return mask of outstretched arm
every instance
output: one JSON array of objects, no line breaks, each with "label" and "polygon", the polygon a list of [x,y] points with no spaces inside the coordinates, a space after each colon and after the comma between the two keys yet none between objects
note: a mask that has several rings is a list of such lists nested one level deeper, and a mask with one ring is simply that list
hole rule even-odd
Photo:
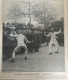
[{"label": "outstretched arm", "polygon": [[12,29],[10,36],[13,37],[17,37],[17,33],[13,30]]},{"label": "outstretched arm", "polygon": [[52,34],[50,32],[48,35],[44,34],[44,35],[48,37]]},{"label": "outstretched arm", "polygon": [[61,30],[61,29],[57,32],[54,33],[59,34],[60,34]]},{"label": "outstretched arm", "polygon": [[17,35],[10,34],[10,37],[17,37]]},{"label": "outstretched arm", "polygon": [[32,42],[28,41],[26,37],[25,38],[26,43],[30,43]]}]

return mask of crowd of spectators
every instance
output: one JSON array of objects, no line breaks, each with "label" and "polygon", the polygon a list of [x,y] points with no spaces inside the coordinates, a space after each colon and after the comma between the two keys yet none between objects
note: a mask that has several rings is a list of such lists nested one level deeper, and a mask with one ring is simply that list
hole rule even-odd
[{"label": "crowd of spectators", "polygon": [[[25,35],[28,40],[32,42],[30,44],[26,44],[28,48],[28,53],[33,53],[38,52],[40,47],[41,47],[41,44],[46,42],[47,44],[48,45],[50,38],[48,38],[45,36],[44,35],[44,31],[47,35],[50,31],[49,27],[48,29],[41,29],[41,27],[35,28],[34,29],[34,25],[30,24],[27,24],[27,25],[23,23],[24,24],[16,23],[17,24],[11,23],[13,24],[7,23],[8,24],[3,23],[3,60],[5,60],[12,56],[12,52],[15,47],[16,47],[17,43],[17,42],[16,38],[10,37],[10,33],[12,33],[13,29],[17,34],[19,32]],[[58,39],[57,39],[61,46],[62,43],[64,43],[64,34],[61,33],[58,37]],[[62,38],[62,41],[59,39]],[[20,52],[23,52],[21,50],[23,49],[21,49]]]}]

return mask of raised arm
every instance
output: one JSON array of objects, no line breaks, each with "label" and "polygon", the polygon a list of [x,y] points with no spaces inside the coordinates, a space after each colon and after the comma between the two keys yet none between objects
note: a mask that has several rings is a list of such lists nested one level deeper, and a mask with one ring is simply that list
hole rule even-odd
[{"label": "raised arm", "polygon": [[10,34],[10,37],[17,37],[17,35]]},{"label": "raised arm", "polygon": [[17,33],[13,30],[12,29],[10,36],[13,37],[17,37]]},{"label": "raised arm", "polygon": [[12,29],[11,34],[16,35],[18,34],[13,30]]},{"label": "raised arm", "polygon": [[61,30],[61,29],[57,32],[54,33],[56,34],[60,34]]}]

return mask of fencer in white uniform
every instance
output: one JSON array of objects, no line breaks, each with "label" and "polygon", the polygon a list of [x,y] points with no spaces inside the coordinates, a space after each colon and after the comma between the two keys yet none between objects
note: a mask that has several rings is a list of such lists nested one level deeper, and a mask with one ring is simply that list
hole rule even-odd
[{"label": "fencer in white uniform", "polygon": [[24,47],[25,49],[25,59],[26,61],[27,57],[28,50],[26,45],[25,42],[28,43],[29,43],[31,42],[27,40],[27,39],[23,34],[19,33],[20,34],[14,34],[16,35],[10,34],[11,37],[16,37],[17,41],[17,45],[15,49],[14,49],[12,54],[12,58],[11,62],[14,62],[15,60],[15,55],[21,47]]},{"label": "fencer in white uniform", "polygon": [[51,39],[49,43],[49,55],[53,54],[52,53],[52,48],[53,44],[56,46],[55,53],[58,53],[59,47],[59,45],[56,39],[57,36],[55,36],[61,32],[61,28],[58,32],[54,32],[54,29],[52,27],[51,31],[52,32],[47,35],[45,33],[45,36],[49,37],[50,35]]}]

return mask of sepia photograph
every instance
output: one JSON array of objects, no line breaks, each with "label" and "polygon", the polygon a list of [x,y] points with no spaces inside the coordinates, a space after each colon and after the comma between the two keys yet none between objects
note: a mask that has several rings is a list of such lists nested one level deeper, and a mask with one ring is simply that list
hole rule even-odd
[{"label": "sepia photograph", "polygon": [[2,11],[3,15],[2,25],[2,59],[2,72],[65,72],[65,48],[64,24],[64,0],[2,0]]}]

